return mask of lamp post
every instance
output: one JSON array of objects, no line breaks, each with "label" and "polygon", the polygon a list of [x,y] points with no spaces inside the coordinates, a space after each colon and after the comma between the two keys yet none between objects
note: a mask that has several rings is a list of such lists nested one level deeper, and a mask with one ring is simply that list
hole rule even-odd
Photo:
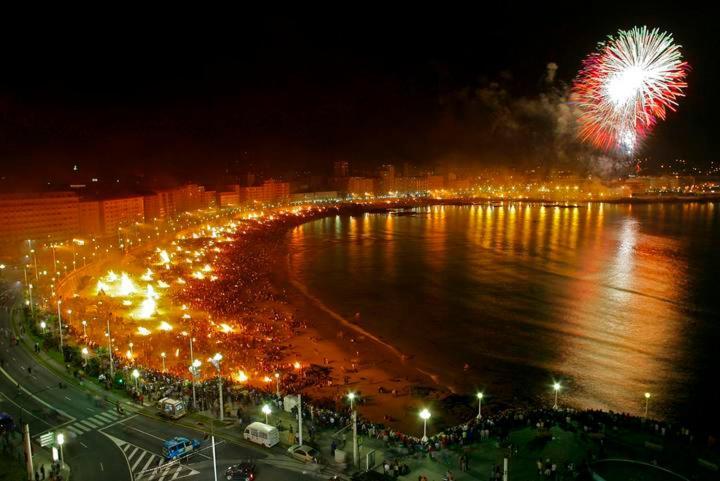
[{"label": "lamp post", "polygon": [[109,322],[110,318],[108,315],[107,322],[107,330],[106,334],[108,338],[108,345],[109,365],[111,381],[111,386],[114,382],[114,369],[113,365],[112,346],[112,341],[110,328],[110,324]]},{"label": "lamp post", "polygon": [[649,392],[645,392],[644,394],[645,400],[645,404],[644,417],[647,419],[648,416],[649,402],[651,395]]},{"label": "lamp post", "polygon": [[560,383],[559,382],[555,382],[553,383],[554,397],[554,402],[553,409],[558,409],[558,392],[560,391],[561,387]]},{"label": "lamp post", "polygon": [[84,361],[83,365],[84,365],[85,368],[87,365],[87,357],[89,352],[87,348],[88,347],[83,347],[81,351]]},{"label": "lamp post", "polygon": [[134,379],[135,383],[135,387],[137,391],[139,388],[138,384],[138,380],[140,376],[138,369],[134,369],[131,374]]},{"label": "lamp post", "polygon": [[40,326],[42,330],[43,334],[45,334],[47,325],[45,322],[46,321],[41,321]]},{"label": "lamp post", "polygon": [[432,416],[428,409],[424,408],[419,414],[424,423],[423,432],[422,442],[425,443],[428,441],[427,432],[427,423],[428,419]]},{"label": "lamp post", "polygon": [[222,378],[220,368],[220,363],[223,357],[220,353],[216,353],[210,360],[215,367],[217,371],[218,375],[218,381],[219,403],[220,410],[219,415],[219,420],[222,422],[224,419],[223,393],[222,390]]},{"label": "lamp post", "polygon": [[64,360],[63,343],[62,327],[61,312],[61,305],[62,301],[60,298],[57,302],[58,325],[59,327],[59,343],[60,351],[63,356]]},{"label": "lamp post", "polygon": [[190,367],[190,371],[192,375],[192,380],[191,385],[192,383],[193,405],[193,409],[197,409],[196,404],[196,398],[195,387],[196,379],[198,375],[201,364],[201,360],[193,360],[193,361]]},{"label": "lamp post", "polygon": [[191,367],[195,369],[193,372],[192,386],[193,404],[193,408],[197,411],[196,398],[196,388],[195,384],[196,382],[197,368],[202,364],[198,361],[197,366],[194,359],[193,350],[193,339],[191,335],[189,340],[190,346],[190,353]]},{"label": "lamp post", "polygon": [[34,311],[33,292],[33,285],[31,282],[28,286],[29,288],[29,297],[31,312],[32,317],[34,317]]},{"label": "lamp post", "polygon": [[166,354],[165,352],[161,352],[162,364],[162,369],[164,373],[166,370],[165,362]]},{"label": "lamp post", "polygon": [[483,392],[479,392],[477,393],[478,403],[478,412],[477,419],[481,419],[482,417],[482,400],[484,395]]},{"label": "lamp post", "polygon": [[356,396],[357,395],[353,392],[349,392],[347,396],[350,403],[350,407],[351,411],[353,410],[354,406],[354,400]]},{"label": "lamp post", "polygon": [[266,423],[264,424],[268,424],[268,417],[271,412],[272,412],[270,406],[266,404],[264,404],[261,409],[262,411],[265,415]]},{"label": "lamp post", "polygon": [[274,375],[276,379],[276,395],[279,399],[280,395],[279,382],[280,378],[280,375],[277,371]]},{"label": "lamp post", "polygon": [[348,398],[350,402],[350,407],[352,416],[353,426],[353,458],[354,464],[357,468],[359,461],[358,451],[357,434],[357,412],[354,408],[354,399],[356,398],[356,394],[353,392],[348,392]]},{"label": "lamp post", "polygon": [[86,328],[87,324],[87,322],[86,320],[82,320],[81,323],[83,327],[83,337],[87,338]]},{"label": "lamp post", "polygon": [[64,440],[64,435],[63,433],[59,433],[56,438],[57,444],[59,445],[60,449],[61,467],[64,467],[64,459],[63,448]]}]

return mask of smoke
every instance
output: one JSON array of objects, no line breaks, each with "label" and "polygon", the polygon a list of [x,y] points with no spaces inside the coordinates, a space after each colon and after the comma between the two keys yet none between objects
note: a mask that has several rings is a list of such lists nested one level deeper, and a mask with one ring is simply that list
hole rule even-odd
[{"label": "smoke", "polygon": [[606,176],[615,175],[629,164],[623,160],[600,155],[577,140],[577,112],[571,99],[569,85],[557,79],[558,65],[550,61],[539,84],[530,94],[518,95],[513,93],[518,90],[511,75],[502,75],[498,79],[454,91],[440,98],[444,116],[437,129],[436,139],[451,146],[453,154],[477,159],[477,163],[488,165],[512,165],[520,168],[563,169],[572,170],[580,174],[592,174]]}]

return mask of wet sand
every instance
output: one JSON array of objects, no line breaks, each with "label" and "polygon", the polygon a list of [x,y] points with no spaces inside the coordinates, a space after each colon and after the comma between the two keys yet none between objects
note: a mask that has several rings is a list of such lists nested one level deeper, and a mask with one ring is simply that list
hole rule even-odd
[{"label": "wet sand", "polygon": [[[315,296],[294,276],[289,253],[284,251],[285,262],[278,262],[273,276],[279,287],[283,286],[287,295],[288,305],[295,316],[306,321],[308,327],[293,338],[289,354],[302,359],[306,362],[331,367],[333,384],[329,386],[317,386],[304,390],[314,399],[333,399],[338,407],[347,404],[346,394],[351,391],[357,393],[363,401],[355,403],[360,413],[366,418],[374,422],[380,422],[408,433],[417,432],[421,427],[417,413],[424,407],[431,407],[439,403],[451,393],[447,387],[437,384],[432,375],[420,371],[413,364],[412,359],[405,355],[390,343],[378,337],[364,328],[361,320],[347,319],[334,312]],[[435,421],[436,427],[455,423],[459,420],[449,415]]]}]

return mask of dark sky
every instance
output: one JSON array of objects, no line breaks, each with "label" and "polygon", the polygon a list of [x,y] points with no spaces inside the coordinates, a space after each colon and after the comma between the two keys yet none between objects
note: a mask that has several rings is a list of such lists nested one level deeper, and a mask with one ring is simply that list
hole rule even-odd
[{"label": "dark sky", "polygon": [[[221,171],[235,160],[279,172],[289,168],[323,170],[335,159],[347,159],[360,166],[409,161],[429,165],[448,156],[485,162],[516,163],[516,156],[505,160],[487,155],[486,148],[458,138],[487,128],[478,120],[463,125],[462,117],[444,123],[450,113],[441,101],[446,95],[501,79],[511,96],[533,98],[549,61],[559,64],[558,80],[571,81],[585,55],[603,38],[619,29],[644,24],[672,31],[692,66],[687,97],[646,144],[641,154],[661,159],[684,158],[701,165],[717,158],[712,118],[718,102],[718,48],[715,12],[675,7],[613,7],[605,2],[581,11],[571,7],[524,7],[512,3],[503,11],[495,5],[427,11],[343,10],[263,15],[247,12],[189,12],[180,16],[113,12],[65,19],[5,18],[0,39],[0,160],[5,174],[33,171],[49,176],[78,164],[86,171],[148,173],[164,172],[182,178]],[[462,134],[449,131],[461,124]]]}]

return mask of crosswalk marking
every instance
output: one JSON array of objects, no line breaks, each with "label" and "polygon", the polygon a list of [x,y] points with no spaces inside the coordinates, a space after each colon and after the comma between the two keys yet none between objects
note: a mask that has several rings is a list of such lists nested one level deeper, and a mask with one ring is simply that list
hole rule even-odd
[{"label": "crosswalk marking", "polygon": [[82,435],[83,433],[84,432],[80,430],[71,425],[68,425],[67,428],[71,431],[77,435]]},{"label": "crosswalk marking", "polygon": [[170,481],[199,474],[199,471],[177,461],[166,462],[162,456],[117,438],[103,431],[100,431],[111,440],[123,451],[135,481]]},{"label": "crosswalk marking", "polygon": [[[111,410],[109,410],[84,419],[76,419],[71,423],[64,426],[65,428],[76,436],[80,436],[90,431],[96,430],[108,425],[119,422],[124,417]],[[38,438],[42,433],[34,437]]]},{"label": "crosswalk marking", "polygon": [[104,425],[105,424],[115,421],[113,419],[102,415],[103,414],[98,414],[90,418],[92,420],[95,422],[98,422]]},{"label": "crosswalk marking", "polygon": [[150,465],[154,460],[156,457],[157,456],[151,453],[151,456],[150,456],[145,464],[140,471],[143,472],[147,470]]},{"label": "crosswalk marking", "polygon": [[79,421],[78,422],[78,423],[82,423],[86,425],[89,425],[90,427],[96,429],[103,425],[98,423],[94,421],[93,421],[89,418],[87,418]]},{"label": "crosswalk marking", "polygon": [[147,453],[148,454],[150,453],[143,451],[145,452],[140,453],[140,454],[136,459],[135,463],[132,465],[131,470],[134,471],[143,459]]}]

